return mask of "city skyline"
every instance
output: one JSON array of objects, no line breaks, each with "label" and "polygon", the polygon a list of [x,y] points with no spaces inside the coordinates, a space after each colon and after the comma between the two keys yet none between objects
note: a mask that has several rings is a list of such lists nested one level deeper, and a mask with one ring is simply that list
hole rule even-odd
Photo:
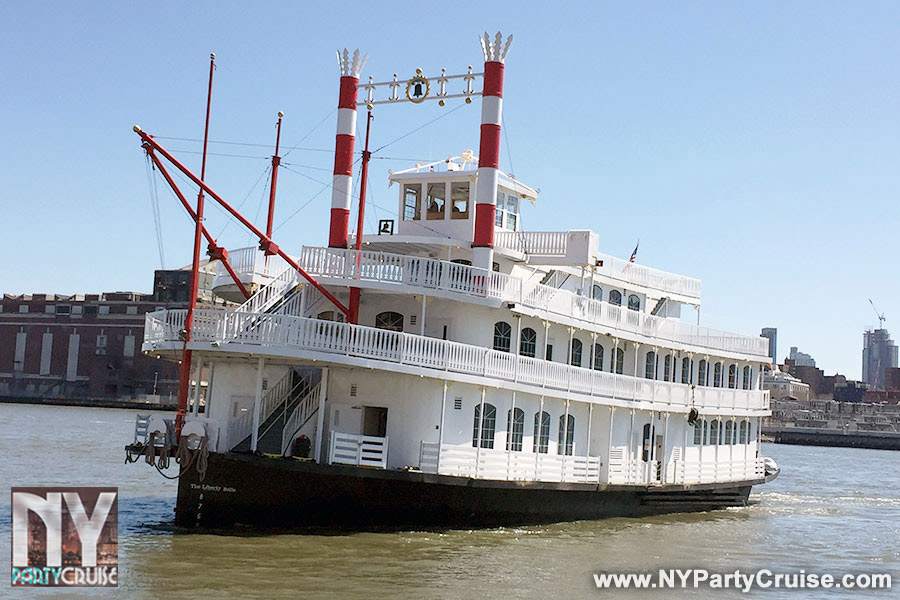
[{"label": "city skyline", "polygon": [[[405,11],[354,21],[339,7],[308,6],[302,15],[279,5],[161,3],[153,6],[56,5],[57,19],[45,20],[43,7],[5,4],[0,10],[5,22],[20,24],[1,40],[7,84],[18,91],[0,110],[0,124],[17,145],[4,147],[0,168],[5,181],[5,216],[11,226],[0,247],[19,260],[0,271],[1,293],[88,293],[118,289],[147,292],[147,277],[154,269],[180,267],[189,261],[191,222],[163,187],[159,197],[163,261],[158,250],[143,156],[131,126],[136,122],[197,169],[209,51],[218,53],[211,134],[213,141],[258,145],[212,144],[208,181],[258,223],[277,110],[286,112],[275,237],[289,251],[326,242],[338,77],[333,51],[346,46],[370,54],[363,77],[410,76],[418,66],[429,76],[479,63],[477,35],[485,28],[514,35],[507,66],[501,168],[543,192],[522,214],[525,229],[592,228],[600,234],[601,250],[626,259],[640,237],[639,262],[703,280],[702,325],[753,335],[774,323],[783,349],[795,345],[809,350],[823,369],[860,380],[860,333],[877,322],[867,300],[871,297],[887,315],[887,329],[900,314],[900,283],[889,277],[898,248],[894,200],[900,181],[894,158],[900,153],[894,70],[899,55],[894,39],[900,8],[889,4],[860,7],[825,3],[813,15],[802,7],[771,3],[749,7],[688,4],[649,11],[627,7],[583,6],[574,11],[536,4],[516,15],[499,4],[485,6],[479,23],[465,13],[442,15],[442,28],[422,34],[418,16]],[[367,230],[395,209],[394,190],[386,187],[387,172],[478,147],[479,107],[450,104],[407,113],[377,108],[373,135],[376,161],[372,162]],[[207,226],[229,248],[248,245],[247,237],[213,208]],[[141,25],[140,37],[123,24]],[[854,286],[839,282],[853,272]]]}]

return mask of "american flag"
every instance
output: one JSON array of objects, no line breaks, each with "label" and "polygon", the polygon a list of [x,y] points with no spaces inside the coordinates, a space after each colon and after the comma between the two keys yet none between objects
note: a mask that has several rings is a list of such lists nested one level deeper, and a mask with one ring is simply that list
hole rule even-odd
[{"label": "american flag", "polygon": [[636,259],[637,254],[639,245],[639,238],[629,260],[629,262],[634,263]]}]

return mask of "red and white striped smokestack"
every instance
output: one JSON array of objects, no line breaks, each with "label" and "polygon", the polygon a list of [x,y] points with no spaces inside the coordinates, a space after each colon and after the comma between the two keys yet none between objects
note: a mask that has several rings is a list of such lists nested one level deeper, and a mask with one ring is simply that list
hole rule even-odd
[{"label": "red and white striped smokestack", "polygon": [[479,164],[477,172],[474,239],[473,244],[473,266],[490,270],[493,263],[493,248],[497,192],[499,174],[498,169],[500,144],[504,63],[512,38],[510,35],[504,45],[502,33],[497,32],[493,42],[487,33],[480,39],[485,59],[480,139]]},{"label": "red and white striped smokestack", "polygon": [[330,247],[344,248],[348,246],[349,217],[351,202],[353,154],[355,137],[357,112],[356,107],[359,75],[366,61],[367,55],[360,58],[359,50],[355,50],[351,58],[347,48],[337,53],[341,74],[333,179],[332,204],[330,219],[329,242]]}]

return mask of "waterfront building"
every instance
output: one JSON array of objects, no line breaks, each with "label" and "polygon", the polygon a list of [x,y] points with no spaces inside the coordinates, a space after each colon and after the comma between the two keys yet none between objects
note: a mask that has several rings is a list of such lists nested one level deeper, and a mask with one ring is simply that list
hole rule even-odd
[{"label": "waterfront building", "polygon": [[790,350],[789,359],[797,366],[815,367],[817,365],[811,355],[798,351],[798,347],[791,347]]},{"label": "waterfront building", "polygon": [[778,364],[777,353],[777,328],[771,327],[761,329],[761,337],[768,339],[769,343],[768,349],[769,351],[769,356],[773,364]]},{"label": "waterfront building", "polygon": [[883,329],[868,330],[864,332],[864,344],[862,354],[862,380],[875,390],[885,390],[885,369],[898,367],[898,347],[891,339],[888,330]]},{"label": "waterfront building", "polygon": [[763,389],[768,390],[772,400],[780,400],[788,398],[801,401],[808,401],[810,398],[810,386],[798,378],[776,368],[775,370],[767,372],[764,377],[763,384]]}]

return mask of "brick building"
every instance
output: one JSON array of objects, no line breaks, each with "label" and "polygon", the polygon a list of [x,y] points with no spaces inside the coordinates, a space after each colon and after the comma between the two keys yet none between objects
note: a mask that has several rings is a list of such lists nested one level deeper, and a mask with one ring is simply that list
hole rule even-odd
[{"label": "brick building", "polygon": [[[16,295],[4,294],[0,302],[0,396],[26,398],[110,398],[129,399],[156,395],[165,403],[177,396],[178,364],[141,353],[145,313],[161,308],[178,308],[187,306],[190,271],[181,270],[155,271],[154,294],[119,292],[81,295],[29,294]],[[202,281],[207,289],[212,277],[207,276]],[[211,294],[200,292],[201,299],[209,299]]]}]

